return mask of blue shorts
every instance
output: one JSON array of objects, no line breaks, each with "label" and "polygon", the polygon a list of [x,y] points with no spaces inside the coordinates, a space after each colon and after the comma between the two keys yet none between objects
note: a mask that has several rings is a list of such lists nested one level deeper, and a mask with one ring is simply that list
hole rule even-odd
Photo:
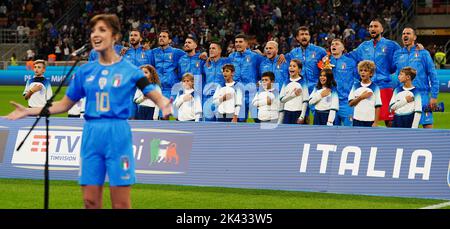
[{"label": "blue shorts", "polygon": [[[434,123],[433,117],[433,113],[431,112],[422,112],[421,119],[419,123],[421,125],[430,125]],[[429,94],[425,92],[426,93],[420,93],[422,102],[422,106],[429,105],[429,102],[430,98]]]},{"label": "blue shorts", "polygon": [[135,183],[135,164],[133,154],[131,128],[126,120],[116,119],[97,119],[95,120],[87,120],[84,125],[82,138],[81,153],[80,185],[98,185],[100,186],[104,184],[106,174],[108,175],[110,186],[128,186]]},{"label": "blue shorts", "polygon": [[411,128],[413,123],[415,113],[410,113],[412,114],[404,115],[395,115],[392,123],[392,127],[405,128]]},{"label": "blue shorts", "polygon": [[333,125],[338,126],[344,125],[345,126],[353,126],[353,108],[348,105],[349,104],[344,104],[340,103],[339,108],[336,115],[335,120]]},{"label": "blue shorts", "polygon": [[314,114],[314,118],[313,125],[327,125],[329,113],[329,110],[323,111],[316,110]]}]

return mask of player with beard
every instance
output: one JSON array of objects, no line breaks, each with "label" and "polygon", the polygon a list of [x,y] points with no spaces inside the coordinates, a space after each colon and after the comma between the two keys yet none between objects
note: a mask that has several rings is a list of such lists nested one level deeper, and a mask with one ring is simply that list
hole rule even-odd
[{"label": "player with beard", "polygon": [[383,20],[378,18],[371,21],[369,27],[369,32],[372,39],[362,43],[354,50],[347,55],[352,58],[357,62],[365,60],[369,60],[374,62],[376,66],[376,71],[372,79],[375,84],[379,86],[380,90],[380,94],[382,102],[382,106],[380,110],[380,119],[385,121],[386,126],[390,127],[393,119],[393,113],[389,112],[389,105],[393,92],[392,84],[390,75],[395,72],[395,67],[393,64],[393,53],[401,48],[396,42],[382,37],[383,29]]},{"label": "player with beard", "polygon": [[130,31],[129,35],[129,39],[130,47],[128,48],[124,48],[126,49],[123,56],[132,63],[138,67],[139,67],[143,65],[150,64],[151,54],[151,50],[147,50],[141,45],[142,39],[140,31],[138,29],[134,29]]},{"label": "player with beard", "polygon": [[356,62],[353,59],[343,55],[345,49],[343,41],[339,39],[333,39],[331,43],[330,51],[331,49],[330,63],[333,67],[332,70],[334,78],[337,84],[337,91],[339,99],[339,109],[335,118],[334,125],[352,126],[353,108],[348,105],[348,96],[352,87],[354,83],[359,81],[360,77],[359,76]]},{"label": "player with beard", "polygon": [[[303,67],[301,75],[304,76],[307,82],[308,86],[309,93],[311,94],[318,81],[320,72],[318,65],[320,60],[327,55],[326,50],[323,48],[310,43],[311,37],[310,33],[309,28],[305,26],[302,26],[297,29],[295,38],[300,45],[300,46],[293,49],[286,55],[286,59],[288,62],[293,59],[299,59],[302,63]],[[305,122],[309,124],[309,111],[310,110],[306,111]]]},{"label": "player with beard", "polygon": [[[172,97],[172,87],[181,80],[177,73],[177,68],[179,59],[186,53],[183,50],[171,47],[172,38],[170,32],[167,30],[162,30],[159,34],[158,43],[160,47],[156,48],[152,50],[151,59],[151,64],[155,67],[160,78],[162,88],[162,92],[164,96],[168,98]],[[178,93],[174,93],[174,97],[175,95]]]},{"label": "player with beard", "polygon": [[178,75],[180,78],[187,73],[191,73],[194,77],[194,85],[200,90],[199,93],[201,92],[203,81],[203,69],[204,61],[199,58],[200,54],[199,52],[195,52],[198,46],[197,40],[192,36],[190,35],[185,39],[185,43],[183,48],[186,54],[182,56],[178,62]]},{"label": "player with beard", "polygon": [[[393,64],[397,70],[396,77],[402,69],[406,67],[410,67],[416,70],[416,76],[413,81],[413,84],[419,94],[420,93],[422,100],[422,105],[428,106],[429,104],[432,108],[436,107],[439,90],[439,82],[433,61],[429,52],[427,50],[416,48],[416,39],[417,37],[413,28],[409,27],[405,27],[402,33],[402,41],[404,47],[396,51],[393,58]],[[431,112],[424,112],[419,123],[425,128],[433,128],[433,116]],[[395,83],[399,83],[396,79]]]}]

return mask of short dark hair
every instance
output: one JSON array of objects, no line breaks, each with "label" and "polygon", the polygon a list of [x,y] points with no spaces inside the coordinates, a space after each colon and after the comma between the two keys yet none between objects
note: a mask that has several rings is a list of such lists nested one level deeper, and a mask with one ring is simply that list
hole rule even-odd
[{"label": "short dark hair", "polygon": [[186,38],[186,39],[190,39],[196,43],[197,45],[198,43],[197,39],[193,36],[194,35],[189,34]]},{"label": "short dark hair", "polygon": [[163,32],[168,34],[169,39],[172,39],[172,35],[168,29],[162,29],[159,33],[159,34],[163,33]]},{"label": "short dark hair", "polygon": [[236,34],[235,39],[242,38],[246,41],[248,41],[248,36],[242,33],[241,33],[237,35]]},{"label": "short dark hair", "polygon": [[379,17],[372,19],[371,22],[376,21],[380,23],[383,28],[387,27],[385,26],[386,24],[385,25],[385,20]]},{"label": "short dark hair", "polygon": [[275,76],[273,72],[269,71],[262,73],[261,79],[263,77],[269,77],[272,82],[276,81],[275,80]]},{"label": "short dark hair", "polygon": [[222,49],[222,46],[220,42],[218,41],[214,41],[216,40],[212,41],[211,40],[210,45],[212,44],[216,44],[217,45]]},{"label": "short dark hair", "polygon": [[225,71],[223,70],[228,69],[232,71],[233,72],[235,72],[235,68],[233,64],[225,64],[224,66],[223,64],[222,70]]},{"label": "short dark hair", "polygon": [[306,26],[301,26],[297,28],[296,31],[295,36],[297,36],[298,35],[300,31],[308,31],[309,33],[309,28]]},{"label": "short dark hair", "polygon": [[414,35],[416,35],[416,31],[415,27],[409,24],[408,24],[405,26],[404,26],[403,30],[404,29],[408,28],[413,30]]}]

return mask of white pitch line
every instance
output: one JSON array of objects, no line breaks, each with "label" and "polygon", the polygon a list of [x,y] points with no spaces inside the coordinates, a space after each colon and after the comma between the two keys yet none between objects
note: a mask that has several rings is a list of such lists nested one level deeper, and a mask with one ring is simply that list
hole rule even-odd
[{"label": "white pitch line", "polygon": [[450,202],[445,202],[440,204],[428,206],[427,206],[419,209],[437,209],[445,207],[450,206]]}]

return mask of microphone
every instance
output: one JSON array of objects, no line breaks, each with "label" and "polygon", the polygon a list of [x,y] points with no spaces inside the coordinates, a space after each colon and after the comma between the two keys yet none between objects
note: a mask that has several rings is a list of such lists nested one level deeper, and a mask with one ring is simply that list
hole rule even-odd
[{"label": "microphone", "polygon": [[88,44],[83,45],[81,48],[80,48],[71,53],[71,56],[77,56],[83,53],[88,50],[88,49],[90,45]]}]

